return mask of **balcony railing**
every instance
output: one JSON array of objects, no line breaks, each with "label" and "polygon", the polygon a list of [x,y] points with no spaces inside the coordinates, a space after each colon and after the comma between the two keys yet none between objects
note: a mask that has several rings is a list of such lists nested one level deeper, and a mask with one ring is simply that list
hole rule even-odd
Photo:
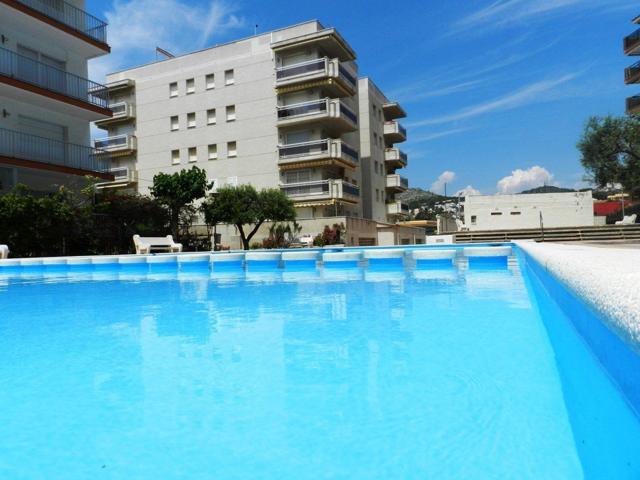
[{"label": "balcony railing", "polygon": [[283,80],[292,77],[325,71],[328,59],[326,58],[320,58],[294,64],[289,66],[279,67],[276,71],[276,78],[279,80]]},{"label": "balcony railing", "polygon": [[624,50],[626,54],[640,45],[640,28],[634,32],[624,38]]},{"label": "balcony railing", "polygon": [[640,95],[635,95],[637,96],[628,97],[626,100],[626,112],[629,113],[639,113],[640,111]]},{"label": "balcony railing", "polygon": [[135,137],[128,134],[123,134],[115,136],[109,137],[94,140],[94,144],[96,148],[107,151],[113,151],[132,150],[136,148],[135,141]]},{"label": "balcony railing", "polygon": [[357,115],[347,107],[343,101],[335,99],[325,98],[319,100],[315,100],[288,105],[278,107],[278,120],[284,120],[322,113],[328,113],[332,114],[335,110],[335,115],[343,115],[357,125]]},{"label": "balcony railing", "polygon": [[294,198],[299,197],[314,197],[312,196],[335,198],[341,198],[346,196],[360,197],[360,191],[358,186],[351,184],[339,179],[330,179],[328,180],[322,180],[284,184],[280,186],[281,190],[290,197]]},{"label": "balcony railing", "polygon": [[108,172],[110,161],[110,155],[106,152],[95,148],[63,142],[20,132],[0,128],[0,155],[2,156],[84,170],[103,173]]},{"label": "balcony railing", "polygon": [[625,69],[625,82],[628,83],[636,83],[635,80],[637,80],[639,75],[640,75],[640,61],[639,61],[630,66]]},{"label": "balcony railing", "polygon": [[[342,156],[346,156],[354,162],[358,163],[359,156],[357,151],[340,140],[328,139],[306,142],[291,144],[287,144],[279,146],[279,159],[288,159],[298,157],[330,155]],[[334,151],[338,149],[340,151]]]},{"label": "balcony railing", "polygon": [[93,39],[103,43],[107,43],[107,23],[97,18],[69,3],[62,0],[57,0],[53,1],[49,0],[18,0],[18,2],[81,33]]},{"label": "balcony railing", "polygon": [[356,90],[357,80],[354,74],[341,62],[336,58],[323,57],[323,58],[309,60],[291,65],[276,68],[276,81],[283,81],[322,73],[328,76],[340,78],[349,85],[352,90]]},{"label": "balcony railing", "polygon": [[103,108],[108,108],[108,92],[105,86],[21,55],[4,48],[0,48],[0,75],[10,77],[45,89],[57,93]]}]

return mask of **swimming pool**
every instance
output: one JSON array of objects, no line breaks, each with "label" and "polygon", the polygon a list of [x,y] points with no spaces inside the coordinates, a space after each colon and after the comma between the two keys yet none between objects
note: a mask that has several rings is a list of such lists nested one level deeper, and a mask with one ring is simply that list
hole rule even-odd
[{"label": "swimming pool", "polygon": [[0,479],[297,478],[401,479],[545,478],[640,478],[640,418],[549,293],[549,281],[520,254],[507,261],[470,263],[459,254],[454,261],[415,266],[412,261],[319,267],[303,264],[284,269],[267,263],[241,268],[233,264],[211,268],[209,263],[97,264],[74,270],[70,265],[21,267],[0,275]]}]

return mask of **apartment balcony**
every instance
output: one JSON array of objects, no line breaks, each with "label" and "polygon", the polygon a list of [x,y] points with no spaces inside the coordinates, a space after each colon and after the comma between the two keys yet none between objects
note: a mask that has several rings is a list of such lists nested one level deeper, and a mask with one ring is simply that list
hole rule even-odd
[{"label": "apartment balcony", "polygon": [[282,145],[278,147],[278,162],[281,170],[286,170],[311,167],[315,167],[335,165],[345,168],[355,168],[359,160],[359,156],[358,151],[341,140],[337,139],[322,139],[324,140]]},{"label": "apartment balcony", "polygon": [[99,149],[106,151],[118,156],[131,154],[137,150],[137,140],[135,136],[128,134],[120,135],[94,140],[94,146]]},{"label": "apartment balcony", "polygon": [[308,206],[325,205],[339,203],[357,204],[359,202],[360,192],[359,187],[340,179],[330,179],[328,180],[323,180],[284,184],[280,186],[281,190],[291,198],[296,206]]},{"label": "apartment balcony", "polygon": [[108,107],[108,92],[105,86],[65,71],[21,55],[4,48],[0,48],[0,96],[6,96],[38,105],[44,108],[62,111],[82,118],[89,121],[111,117],[111,112]]},{"label": "apartment balcony", "polygon": [[409,216],[409,210],[408,205],[403,203],[399,201],[395,201],[387,203],[387,214],[391,216]]},{"label": "apartment balcony", "polygon": [[636,62],[636,63],[625,69],[625,84],[631,84],[640,83],[640,62]]},{"label": "apartment balcony", "polygon": [[51,40],[64,49],[78,51],[88,58],[99,56],[110,52],[110,48],[107,42],[107,23],[70,3],[63,0],[0,0],[0,16],[9,23],[17,28],[28,31],[29,25],[33,25],[34,18],[41,22],[40,35],[50,35]]},{"label": "apartment balcony", "polygon": [[403,152],[397,148],[394,147],[390,148],[385,148],[385,163],[387,167],[394,168],[406,168],[408,161],[407,154]]},{"label": "apartment balcony", "polygon": [[629,97],[626,100],[626,113],[629,114],[640,114],[640,95]]},{"label": "apartment balcony", "polygon": [[354,72],[337,58],[324,57],[316,59],[282,67],[276,68],[276,88],[277,94],[281,94],[319,87],[323,89],[330,97],[354,96],[357,89],[357,80]]},{"label": "apartment balcony", "polygon": [[277,110],[278,119],[277,123],[278,127],[287,127],[291,126],[295,127],[311,123],[315,123],[320,125],[331,135],[338,136],[343,133],[357,130],[357,116],[341,99],[334,99],[326,98],[324,99],[316,100],[283,106],[279,106]]},{"label": "apartment balcony", "polygon": [[407,190],[409,186],[408,183],[408,179],[397,174],[387,174],[386,177],[386,189],[391,192],[402,192]]},{"label": "apartment balcony", "polygon": [[108,180],[112,180],[113,176],[109,173],[110,157],[109,153],[92,147],[67,143],[25,133],[0,128],[0,163],[35,169],[52,171],[81,176],[89,175]]},{"label": "apartment balcony", "polygon": [[129,102],[118,102],[116,103],[109,103],[109,109],[113,112],[113,116],[109,118],[99,120],[95,122],[95,125],[101,128],[124,122],[132,121],[135,117],[135,105]]},{"label": "apartment balcony", "polygon": [[387,102],[382,105],[382,108],[384,116],[387,121],[406,117],[406,113],[402,107],[398,102]]},{"label": "apartment balcony", "polygon": [[384,125],[384,130],[383,130],[385,141],[389,143],[398,143],[406,141],[406,129],[398,122],[394,120],[386,121]]},{"label": "apartment balcony", "polygon": [[629,35],[624,38],[623,43],[623,49],[625,55],[640,55],[640,29],[637,29],[636,31]]},{"label": "apartment balcony", "polygon": [[96,187],[99,189],[114,189],[130,187],[137,183],[138,179],[137,171],[129,168],[130,167],[117,167],[109,169],[109,173],[114,177],[112,181],[96,183]]}]

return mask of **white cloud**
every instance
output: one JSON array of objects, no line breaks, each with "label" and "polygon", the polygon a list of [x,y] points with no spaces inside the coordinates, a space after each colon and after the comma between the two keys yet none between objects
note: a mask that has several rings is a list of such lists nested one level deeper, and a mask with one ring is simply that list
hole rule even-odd
[{"label": "white cloud", "polygon": [[149,62],[155,60],[155,47],[159,46],[175,54],[180,54],[206,47],[213,36],[244,25],[244,20],[233,13],[235,9],[223,0],[211,0],[205,5],[195,5],[187,0],[115,0],[114,4],[104,15],[108,23],[108,40],[112,48],[112,54],[90,61],[90,74],[96,81],[103,82],[107,73]]},{"label": "white cloud", "polygon": [[457,191],[455,194],[456,197],[464,197],[474,195],[481,195],[481,192],[470,185],[467,185],[466,187],[462,189]]},{"label": "white cloud", "polygon": [[454,180],[456,176],[455,172],[451,171],[443,171],[438,177],[431,185],[430,189],[433,193],[442,194],[444,193],[444,189],[445,183],[450,183]]},{"label": "white cloud", "polygon": [[451,114],[446,115],[423,120],[413,123],[412,127],[444,123],[462,120],[491,112],[508,110],[540,101],[547,101],[552,98],[548,93],[552,89],[577,77],[580,73],[570,73],[554,79],[535,82],[528,85],[520,89],[493,100],[468,107]]},{"label": "white cloud", "polygon": [[[444,137],[460,133],[471,130],[471,127],[467,127],[463,128],[457,128],[428,134],[416,137],[411,137],[410,140],[412,144],[425,142]],[[409,124],[407,126],[411,127],[413,125]]]},{"label": "white cloud", "polygon": [[499,194],[509,194],[518,193],[525,190],[545,185],[549,185],[553,184],[553,176],[549,171],[542,167],[538,166],[534,166],[526,170],[518,169],[512,171],[511,175],[505,177],[498,181],[496,187]]}]

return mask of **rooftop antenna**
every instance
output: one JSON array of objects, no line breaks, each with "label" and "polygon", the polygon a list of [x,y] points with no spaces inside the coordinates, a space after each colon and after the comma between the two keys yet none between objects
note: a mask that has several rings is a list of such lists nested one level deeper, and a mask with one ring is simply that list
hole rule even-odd
[{"label": "rooftop antenna", "polygon": [[256,24],[254,26],[254,35],[257,35],[258,26],[260,25]]},{"label": "rooftop antenna", "polygon": [[162,55],[168,59],[175,58],[175,56],[171,53],[168,51],[157,46],[156,47],[155,51],[156,55],[156,61],[158,61],[158,54]]}]

